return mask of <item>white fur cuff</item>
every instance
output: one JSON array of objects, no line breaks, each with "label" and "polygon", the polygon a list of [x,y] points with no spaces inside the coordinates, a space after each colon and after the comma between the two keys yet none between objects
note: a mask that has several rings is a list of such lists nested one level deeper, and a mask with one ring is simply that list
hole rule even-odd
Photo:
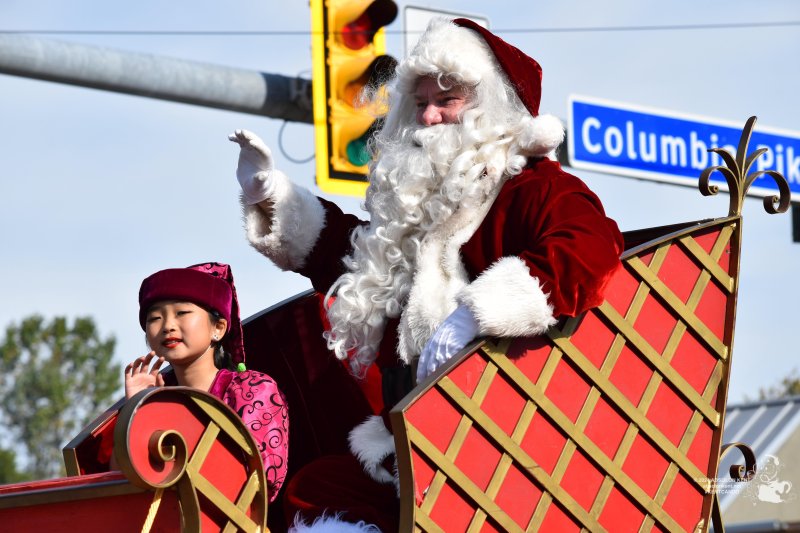
[{"label": "white fur cuff", "polygon": [[457,298],[458,302],[465,305],[471,310],[479,325],[479,334],[484,335],[502,337],[534,336],[544,333],[549,327],[557,322],[553,315],[553,310],[541,288],[538,279],[531,276],[527,266],[520,257],[508,256],[500,259],[460,292]]},{"label": "white fur cuff", "polygon": [[325,223],[325,211],[320,201],[307,189],[294,185],[282,172],[274,171],[272,176],[273,184],[273,192],[270,198],[274,203],[272,220],[268,219],[259,207],[243,204],[246,234],[251,246],[270,259],[279,267],[285,270],[296,270],[304,266],[307,256],[313,248]]},{"label": "white fur cuff", "polygon": [[395,483],[395,473],[387,471],[381,464],[388,456],[395,453],[394,437],[386,427],[381,416],[373,415],[351,430],[348,439],[351,452],[359,460],[368,476],[381,483]]},{"label": "white fur cuff", "polygon": [[338,516],[331,516],[319,517],[310,524],[307,524],[297,516],[292,527],[287,530],[291,533],[380,533],[380,530],[374,525],[361,521],[357,523],[350,523],[340,520]]}]

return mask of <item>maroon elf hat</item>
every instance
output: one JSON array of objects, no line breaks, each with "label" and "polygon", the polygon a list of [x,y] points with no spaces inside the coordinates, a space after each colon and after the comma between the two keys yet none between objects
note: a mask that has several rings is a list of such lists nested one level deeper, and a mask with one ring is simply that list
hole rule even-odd
[{"label": "maroon elf hat", "polygon": [[144,329],[148,309],[156,302],[167,300],[179,300],[191,302],[218,313],[227,320],[227,331],[221,344],[237,366],[246,362],[238,300],[230,265],[213,262],[208,262],[187,267],[161,270],[148,277],[142,282],[139,292],[139,316],[140,326]]}]

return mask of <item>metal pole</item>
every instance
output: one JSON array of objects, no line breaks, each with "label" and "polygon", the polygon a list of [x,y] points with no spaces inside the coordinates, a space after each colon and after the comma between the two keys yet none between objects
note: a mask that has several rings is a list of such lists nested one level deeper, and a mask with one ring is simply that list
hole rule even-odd
[{"label": "metal pole", "polygon": [[203,106],[311,124],[313,120],[311,97],[311,80],[139,53],[134,53],[74,43],[51,41],[23,35],[0,35],[0,73]]},{"label": "metal pole", "polygon": [[794,203],[791,205],[792,217],[792,232],[793,242],[800,243],[800,203]]}]

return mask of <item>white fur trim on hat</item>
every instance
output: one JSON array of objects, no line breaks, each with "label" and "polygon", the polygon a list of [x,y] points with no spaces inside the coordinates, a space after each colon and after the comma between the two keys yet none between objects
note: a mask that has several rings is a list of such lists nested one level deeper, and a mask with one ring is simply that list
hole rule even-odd
[{"label": "white fur trim on hat", "polygon": [[282,172],[274,171],[272,178],[274,184],[271,199],[274,203],[272,220],[268,219],[263,211],[256,205],[246,205],[243,199],[245,227],[248,240],[253,247],[271,260],[279,267],[285,270],[295,270],[304,266],[307,257],[314,246],[325,224],[325,211],[320,201],[307,189],[294,185]]},{"label": "white fur trim on hat", "polygon": [[351,430],[348,437],[350,450],[362,465],[366,473],[373,479],[381,483],[397,483],[397,470],[395,465],[395,472],[389,472],[381,464],[388,456],[395,453],[395,446],[393,436],[386,427],[381,416],[377,415],[371,415],[363,422]]},{"label": "white fur trim on hat", "polygon": [[535,157],[544,157],[549,155],[563,142],[565,135],[565,129],[560,119],[550,114],[541,114],[535,117],[526,117],[522,122],[519,133],[514,140],[523,154]]},{"label": "white fur trim on hat", "polygon": [[425,76],[445,75],[457,82],[470,86],[478,84],[486,74],[494,72],[496,68],[494,57],[486,42],[472,30],[455,25],[449,19],[437,18],[431,21],[410,54],[397,68],[397,88],[404,93],[413,93],[418,77]]},{"label": "white fur trim on hat", "polygon": [[478,322],[480,335],[503,337],[535,336],[543,333],[557,322],[553,315],[553,310],[540,286],[538,279],[530,275],[530,270],[521,258],[514,256],[508,256],[500,259],[480,275],[458,295],[457,300],[469,308]]},{"label": "white fur trim on hat", "polygon": [[318,517],[310,524],[306,524],[298,514],[295,517],[293,526],[288,529],[289,533],[381,533],[378,527],[372,524],[368,524],[364,521],[360,521],[356,523],[350,523],[341,520],[339,515]]}]

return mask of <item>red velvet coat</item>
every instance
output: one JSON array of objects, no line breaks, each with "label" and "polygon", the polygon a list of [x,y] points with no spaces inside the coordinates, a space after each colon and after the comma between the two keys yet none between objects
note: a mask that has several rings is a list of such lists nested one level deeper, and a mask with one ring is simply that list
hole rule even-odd
[{"label": "red velvet coat", "polygon": [[[520,175],[514,176],[505,183],[485,218],[471,238],[460,248],[461,256],[471,283],[501,258],[512,256],[521,258],[532,276],[537,279],[553,310],[553,317],[574,316],[602,302],[605,285],[619,264],[619,257],[623,249],[623,240],[616,223],[606,216],[600,200],[580,179],[563,171],[558,163],[548,159],[538,159],[530,162]],[[299,273],[309,277],[315,289],[324,293],[344,271],[340,258],[351,252],[349,236],[356,225],[366,223],[351,215],[345,214],[334,204],[320,199],[325,209],[325,225]],[[396,364],[395,350],[397,321],[392,321],[387,328],[381,347],[378,363],[382,368]]]},{"label": "red velvet coat", "polygon": [[[504,322],[525,321],[529,315],[524,308],[529,294],[517,295],[515,289],[536,278],[533,287],[541,300],[546,296],[547,319],[576,315],[602,302],[605,285],[618,265],[624,242],[615,222],[606,217],[600,201],[581,180],[562,171],[558,163],[546,159],[532,160],[521,174],[507,181],[473,234],[458,250],[467,274],[467,292],[491,278],[472,294],[471,306],[488,308],[489,315],[500,315],[500,334]],[[342,520],[353,522],[363,520],[377,525],[384,531],[396,531],[398,514],[395,486],[385,480],[393,471],[393,446],[385,415],[408,391],[413,384],[410,367],[399,364],[396,352],[398,319],[387,324],[377,363],[382,373],[383,419],[371,416],[350,433],[350,447],[361,463],[350,456],[336,456],[319,459],[305,466],[289,481],[284,502],[287,517],[299,513],[309,519],[331,512],[343,513]],[[320,199],[325,210],[324,225],[302,267],[294,270],[309,277],[316,290],[324,293],[344,271],[340,258],[350,252],[350,233],[361,221],[354,216],[344,214],[333,204]],[[522,284],[507,278],[526,277]],[[513,268],[496,268],[504,262]]]}]

